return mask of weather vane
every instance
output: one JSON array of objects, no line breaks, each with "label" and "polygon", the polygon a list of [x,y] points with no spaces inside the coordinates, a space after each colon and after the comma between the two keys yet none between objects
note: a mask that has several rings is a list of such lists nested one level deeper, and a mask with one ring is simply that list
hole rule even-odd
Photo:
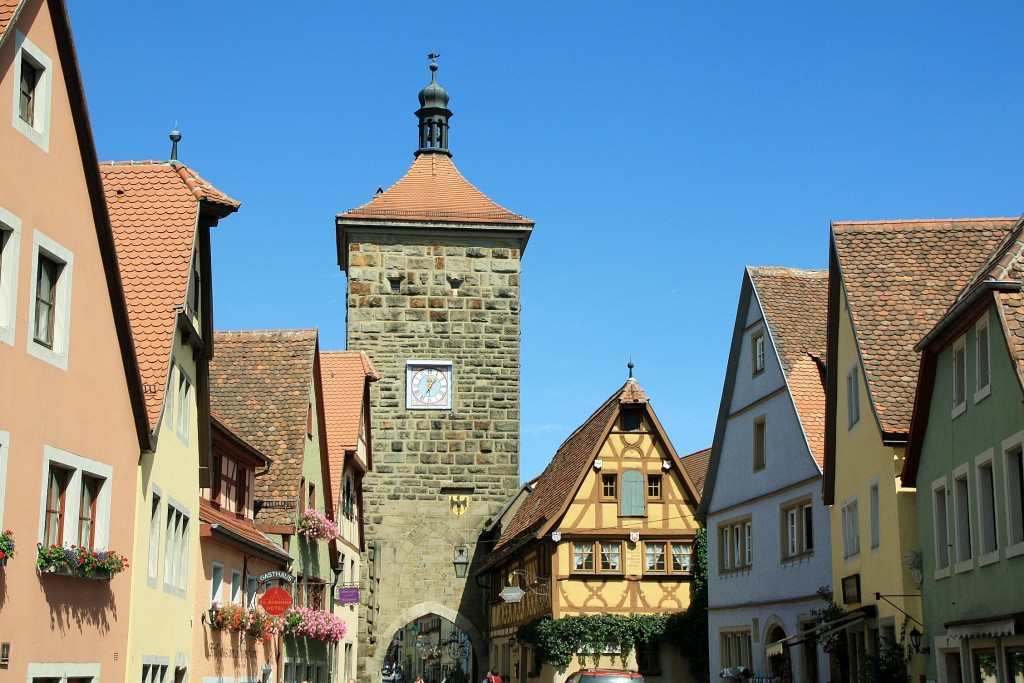
[{"label": "weather vane", "polygon": [[440,57],[440,54],[435,53],[432,53],[428,54],[428,60],[429,58],[432,62],[436,62],[436,59]]}]

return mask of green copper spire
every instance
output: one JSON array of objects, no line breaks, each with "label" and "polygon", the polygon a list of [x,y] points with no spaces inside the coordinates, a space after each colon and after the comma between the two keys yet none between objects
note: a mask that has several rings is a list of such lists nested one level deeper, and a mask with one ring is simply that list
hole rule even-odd
[{"label": "green copper spire", "polygon": [[429,67],[431,71],[431,82],[419,94],[420,109],[415,113],[419,119],[419,149],[415,152],[416,156],[426,153],[439,153],[451,156],[448,146],[448,120],[453,114],[448,108],[449,97],[447,91],[436,82],[436,72],[438,68],[436,60],[440,55],[433,53],[427,56],[431,61]]}]

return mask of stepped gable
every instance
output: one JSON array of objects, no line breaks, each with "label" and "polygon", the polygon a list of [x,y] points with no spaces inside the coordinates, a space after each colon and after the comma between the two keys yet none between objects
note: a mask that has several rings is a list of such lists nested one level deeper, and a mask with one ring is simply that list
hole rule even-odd
[{"label": "stepped gable", "polygon": [[560,510],[565,501],[575,493],[575,488],[582,473],[591,465],[596,453],[609,431],[621,405],[628,404],[648,403],[648,399],[637,381],[631,377],[625,385],[613,394],[579,427],[559,447],[553,459],[537,479],[533,491],[518,510],[495,546],[495,550],[487,559],[487,565],[491,565],[531,540],[537,527],[547,521]]},{"label": "stepped gable", "polygon": [[270,470],[257,476],[255,486],[255,499],[263,501],[289,501],[280,507],[266,505],[257,515],[258,523],[277,524],[294,523],[306,441],[306,422],[317,344],[317,330],[300,330],[217,331],[214,335],[216,354],[210,361],[211,406],[226,419],[235,433],[271,460]]},{"label": "stepped gable", "polygon": [[939,319],[970,279],[977,264],[982,264],[1016,223],[1016,218],[980,218],[971,219],[918,220],[832,223],[833,239],[864,366],[865,377],[875,412],[885,434],[903,435],[908,434],[917,379],[918,355],[913,348]]},{"label": "stepped gable", "polygon": [[709,447],[684,456],[680,459],[684,470],[696,489],[698,495],[703,496],[703,490],[710,461],[710,457],[712,449]]},{"label": "stepped gable", "polygon": [[146,406],[150,431],[154,431],[160,416],[166,385],[177,310],[185,305],[198,215],[209,204],[218,218],[236,211],[241,204],[212,186],[189,168],[176,162],[101,162],[100,169],[114,237],[136,353],[145,390]]},{"label": "stepped gable", "polygon": [[533,226],[533,222],[498,205],[465,179],[457,169],[449,156],[442,154],[422,154],[416,158],[407,173],[387,190],[366,204],[336,216],[340,220],[396,222],[409,221],[439,223],[489,223]]},{"label": "stepped gable", "polygon": [[321,382],[323,389],[323,397],[332,491],[336,502],[341,500],[341,484],[345,466],[346,453],[351,452],[364,472],[371,464],[358,459],[357,448],[362,422],[366,381],[377,381],[380,376],[367,354],[360,351],[331,351],[320,353]]},{"label": "stepped gable", "polygon": [[797,414],[812,455],[820,468],[824,468],[824,449],[826,410],[824,363],[827,343],[828,270],[808,270],[778,267],[748,267],[747,271],[760,304],[772,343],[778,355]]}]

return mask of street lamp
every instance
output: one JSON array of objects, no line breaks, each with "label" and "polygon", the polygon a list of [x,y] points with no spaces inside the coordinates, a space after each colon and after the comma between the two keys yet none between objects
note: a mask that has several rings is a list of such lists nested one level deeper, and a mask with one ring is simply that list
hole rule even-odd
[{"label": "street lamp", "polygon": [[921,645],[921,640],[923,635],[915,626],[909,634],[912,648],[917,654],[928,654],[930,651],[930,647],[926,646],[922,648]]},{"label": "street lamp", "polygon": [[455,568],[456,578],[466,578],[469,564],[468,552],[468,548],[464,545],[455,546],[455,552],[453,562]]}]

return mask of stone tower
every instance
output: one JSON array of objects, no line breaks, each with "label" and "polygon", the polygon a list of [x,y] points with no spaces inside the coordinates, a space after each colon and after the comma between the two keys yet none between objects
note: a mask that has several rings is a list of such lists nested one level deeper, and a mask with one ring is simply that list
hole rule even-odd
[{"label": "stone tower", "polygon": [[365,205],[336,216],[338,263],[347,274],[347,346],[367,352],[383,377],[372,386],[372,470],[364,479],[362,508],[367,546],[362,580],[359,681],[375,680],[394,634],[415,618],[433,613],[452,621],[471,638],[477,671],[488,664],[485,595],[473,577],[479,534],[519,487],[520,371],[520,264],[534,222],[500,207],[467,181],[454,166],[448,146],[449,96],[436,81],[437,63],[431,61],[431,83],[419,93],[418,145],[412,165],[400,180]]}]

